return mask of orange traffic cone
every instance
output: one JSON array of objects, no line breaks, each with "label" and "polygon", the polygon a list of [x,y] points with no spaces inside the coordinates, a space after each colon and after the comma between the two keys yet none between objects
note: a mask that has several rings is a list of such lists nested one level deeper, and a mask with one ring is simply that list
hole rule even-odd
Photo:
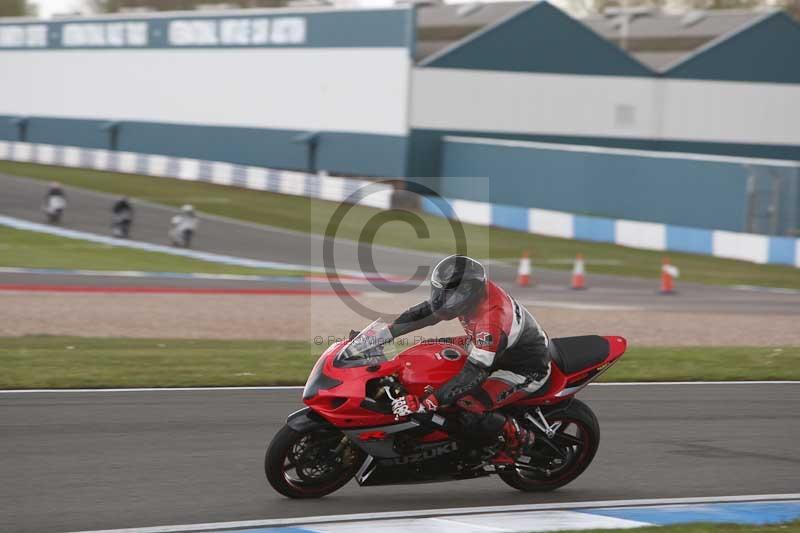
[{"label": "orange traffic cone", "polygon": [[660,294],[675,294],[674,283],[674,279],[679,276],[679,272],[678,268],[670,264],[669,258],[665,257],[662,262],[661,277],[661,283]]},{"label": "orange traffic cone", "polygon": [[579,290],[586,289],[585,280],[585,265],[584,260],[582,254],[578,253],[575,260],[572,275],[572,283],[571,288],[575,290]]},{"label": "orange traffic cone", "polygon": [[529,256],[529,254],[526,250],[522,255],[520,261],[518,270],[517,285],[521,287],[526,287],[530,286],[531,282],[531,262]]}]

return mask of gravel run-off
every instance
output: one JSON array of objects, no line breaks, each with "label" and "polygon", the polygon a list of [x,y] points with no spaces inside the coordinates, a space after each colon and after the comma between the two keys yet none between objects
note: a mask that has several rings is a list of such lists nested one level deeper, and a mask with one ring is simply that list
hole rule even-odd
[{"label": "gravel run-off", "polygon": [[[241,339],[312,340],[316,337],[340,336],[366,325],[371,319],[360,315],[336,296],[268,295],[85,294],[77,293],[35,293],[7,292],[0,294],[0,336],[34,335],[38,334],[113,337]],[[634,345],[668,346],[687,345],[730,346],[800,345],[800,333],[796,315],[731,313],[720,314],[677,311],[539,308],[534,304],[527,306],[552,337],[588,334],[623,335]],[[358,300],[390,317],[416,302],[414,298],[366,293]],[[457,334],[461,329],[454,320],[423,331],[425,336]]]}]

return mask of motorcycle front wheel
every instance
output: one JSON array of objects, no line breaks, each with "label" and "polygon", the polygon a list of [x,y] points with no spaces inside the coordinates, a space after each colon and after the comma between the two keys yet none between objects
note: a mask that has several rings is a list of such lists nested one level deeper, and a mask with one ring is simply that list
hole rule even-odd
[{"label": "motorcycle front wheel", "polygon": [[347,439],[340,431],[333,429],[316,430],[305,433],[298,432],[285,425],[273,438],[267,450],[265,460],[265,474],[270,485],[278,492],[290,498],[319,498],[338,490],[352,479],[360,464],[362,455]]},{"label": "motorcycle front wheel", "polygon": [[547,419],[552,426],[558,423],[558,429],[551,439],[537,432],[532,463],[500,473],[501,479],[509,485],[521,491],[532,492],[552,491],[571,482],[586,470],[597,452],[600,436],[599,424],[596,417],[589,407],[578,400],[573,400],[567,409]]}]

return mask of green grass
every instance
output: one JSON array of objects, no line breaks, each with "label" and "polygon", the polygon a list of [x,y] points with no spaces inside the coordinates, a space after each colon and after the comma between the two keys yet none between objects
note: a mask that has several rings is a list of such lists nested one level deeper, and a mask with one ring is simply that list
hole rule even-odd
[{"label": "green grass", "polygon": [[800,380],[800,346],[793,347],[633,347],[613,366],[603,375],[603,381],[715,381],[758,380]]},{"label": "green grass", "polygon": [[[196,182],[13,162],[0,162],[0,172],[29,177],[45,181],[57,180],[66,184],[176,206],[189,202],[204,212],[253,222],[319,234],[324,233],[338,203]],[[539,266],[556,269],[570,269],[570,261],[579,252],[586,256],[589,275],[594,273],[649,278],[659,277],[663,253],[622,247],[616,245],[538,236],[515,231],[464,224],[469,253],[478,257],[516,258],[525,250],[531,251],[535,268]],[[728,285],[738,284],[800,288],[800,270],[789,266],[763,265],[698,255],[670,252],[669,256],[681,271],[681,281]],[[375,236],[375,243],[445,254],[453,252],[455,248],[449,222],[438,217],[420,214],[430,232],[429,238],[419,238],[407,223],[396,221],[383,225]],[[340,225],[337,235],[356,241],[368,220],[382,211],[364,207],[354,207]]]},{"label": "green grass", "polygon": [[[766,525],[761,526],[712,523],[703,523],[663,526],[652,526],[633,529],[637,533],[800,533],[800,521],[793,521],[784,524]],[[608,533],[609,529],[596,529],[594,530],[581,530],[582,533]],[[577,533],[575,532],[563,532],[566,533]]]},{"label": "green grass", "polygon": [[[302,341],[243,341],[99,338],[27,336],[0,338],[0,388],[61,388],[239,386],[303,384],[322,347]],[[603,376],[605,381],[800,380],[800,347],[768,348],[641,348],[633,349]]]},{"label": "green grass", "polygon": [[108,270],[136,270],[154,272],[198,273],[213,274],[300,275],[304,272],[270,269],[248,268],[209,262],[157,252],[153,252],[114,246],[67,238],[30,231],[0,227],[0,267]]}]

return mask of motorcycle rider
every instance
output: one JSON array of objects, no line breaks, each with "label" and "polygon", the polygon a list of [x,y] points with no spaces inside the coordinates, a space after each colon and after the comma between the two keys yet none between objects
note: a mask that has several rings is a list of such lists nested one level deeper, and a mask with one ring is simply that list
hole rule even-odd
[{"label": "motorcycle rider", "polygon": [[112,227],[114,236],[122,238],[128,238],[133,220],[134,212],[128,197],[123,196],[112,205]]},{"label": "motorcycle rider", "polygon": [[513,417],[500,414],[494,410],[534,393],[546,383],[550,375],[549,338],[530,313],[503,289],[488,279],[482,263],[465,256],[453,254],[436,265],[431,275],[431,292],[429,300],[409,308],[389,326],[390,334],[395,338],[442,321],[458,318],[467,335],[453,340],[468,349],[469,356],[461,371],[438,389],[421,399],[410,394],[395,400],[393,406],[394,414],[402,416],[414,412],[430,412],[446,406],[455,405],[462,409],[461,416],[465,431],[478,433],[495,441],[502,435],[506,448],[493,459],[498,463],[509,463],[533,445],[534,433],[520,426]]},{"label": "motorcycle rider", "polygon": [[66,206],[66,196],[60,183],[54,181],[49,184],[47,192],[44,199],[43,208],[49,223],[56,223],[60,222],[61,217]]},{"label": "motorcycle rider", "polygon": [[181,207],[180,213],[172,217],[171,222],[172,226],[169,232],[173,245],[188,248],[190,247],[191,241],[198,224],[198,220],[193,205],[186,204]]}]

